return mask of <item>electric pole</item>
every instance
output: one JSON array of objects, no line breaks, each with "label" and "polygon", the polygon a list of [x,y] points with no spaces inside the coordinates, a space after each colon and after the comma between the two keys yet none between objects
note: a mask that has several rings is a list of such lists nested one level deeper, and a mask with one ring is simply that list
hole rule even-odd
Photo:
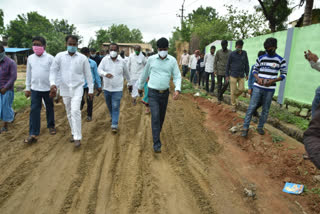
[{"label": "electric pole", "polygon": [[178,9],[181,11],[181,15],[177,14],[178,15],[176,16],[181,18],[181,28],[182,30],[183,23],[184,19],[183,21],[184,17],[184,11],[185,9],[184,8],[185,0],[183,0],[183,3],[181,9]]}]

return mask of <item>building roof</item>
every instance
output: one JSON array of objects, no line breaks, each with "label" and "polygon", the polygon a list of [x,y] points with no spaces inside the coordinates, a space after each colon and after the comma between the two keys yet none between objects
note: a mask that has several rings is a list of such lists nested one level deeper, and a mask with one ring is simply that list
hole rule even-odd
[{"label": "building roof", "polygon": [[[126,46],[133,47],[137,45],[141,46],[143,48],[152,48],[152,45],[148,43],[117,43],[118,46]],[[103,43],[103,46],[108,46],[112,43]]]},{"label": "building roof", "polygon": [[31,50],[31,48],[5,48],[5,52],[8,53],[14,53],[21,52],[29,50]]}]

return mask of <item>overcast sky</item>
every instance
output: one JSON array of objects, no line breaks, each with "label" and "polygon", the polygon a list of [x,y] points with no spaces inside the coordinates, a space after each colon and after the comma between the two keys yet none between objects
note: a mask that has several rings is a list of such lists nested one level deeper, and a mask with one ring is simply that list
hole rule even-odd
[{"label": "overcast sky", "polygon": [[[106,28],[114,24],[126,24],[130,29],[135,28],[140,29],[143,35],[143,39],[146,43],[154,38],[159,38],[163,36],[170,37],[174,27],[180,25],[180,19],[176,15],[181,7],[183,0],[128,0],[117,0],[113,1],[103,0],[55,0],[51,1],[39,0],[0,0],[0,7],[4,12],[4,18],[5,24],[16,18],[18,14],[26,13],[32,11],[36,11],[40,14],[45,16],[50,19],[67,19],[70,23],[75,25],[82,36],[84,41],[82,45],[87,45],[90,37],[95,37],[95,32],[101,28]],[[216,9],[219,15],[225,15],[226,11],[223,5],[227,3],[239,8],[253,11],[253,6],[259,3],[257,0],[186,0],[185,5],[185,15],[202,5],[203,7],[210,6]],[[303,12],[303,8],[294,11],[294,12],[289,18],[290,22],[300,17]],[[315,0],[315,7],[319,7],[319,1]]]}]

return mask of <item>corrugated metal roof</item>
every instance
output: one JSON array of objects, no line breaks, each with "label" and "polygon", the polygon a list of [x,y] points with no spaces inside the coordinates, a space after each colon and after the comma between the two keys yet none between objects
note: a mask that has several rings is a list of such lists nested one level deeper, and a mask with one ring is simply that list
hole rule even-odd
[{"label": "corrugated metal roof", "polygon": [[31,50],[31,48],[5,48],[5,52],[8,53],[14,53],[21,52],[29,50]]}]

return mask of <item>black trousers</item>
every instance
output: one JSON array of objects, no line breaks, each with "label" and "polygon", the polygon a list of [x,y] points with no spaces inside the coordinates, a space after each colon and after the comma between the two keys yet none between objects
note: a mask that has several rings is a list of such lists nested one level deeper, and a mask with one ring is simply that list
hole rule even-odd
[{"label": "black trousers", "polygon": [[202,81],[202,86],[206,85],[205,84],[205,72],[203,71],[197,71],[198,75],[198,84],[200,87]]},{"label": "black trousers", "polygon": [[[206,91],[209,92],[214,92],[215,86],[215,77],[214,73],[211,73],[205,72],[206,87]],[[211,75],[211,86],[209,91],[209,78]]]},{"label": "black trousers", "polygon": [[161,148],[160,134],[165,118],[167,107],[169,94],[169,90],[168,90],[163,93],[159,93],[159,91],[149,88],[148,93],[150,112],[151,110],[151,117],[152,133],[153,137],[154,149],[157,150]]},{"label": "black trousers", "polygon": [[85,98],[86,96],[87,104],[87,116],[92,117],[93,107],[93,100],[89,100],[91,99],[89,98],[88,93],[89,89],[88,88],[84,88],[84,91],[81,103],[81,110],[83,109],[85,102]]},{"label": "black trousers", "polygon": [[223,75],[217,75],[218,89],[218,100],[221,101],[223,100],[223,95],[227,89],[229,85],[227,81],[226,83],[225,76]]}]

